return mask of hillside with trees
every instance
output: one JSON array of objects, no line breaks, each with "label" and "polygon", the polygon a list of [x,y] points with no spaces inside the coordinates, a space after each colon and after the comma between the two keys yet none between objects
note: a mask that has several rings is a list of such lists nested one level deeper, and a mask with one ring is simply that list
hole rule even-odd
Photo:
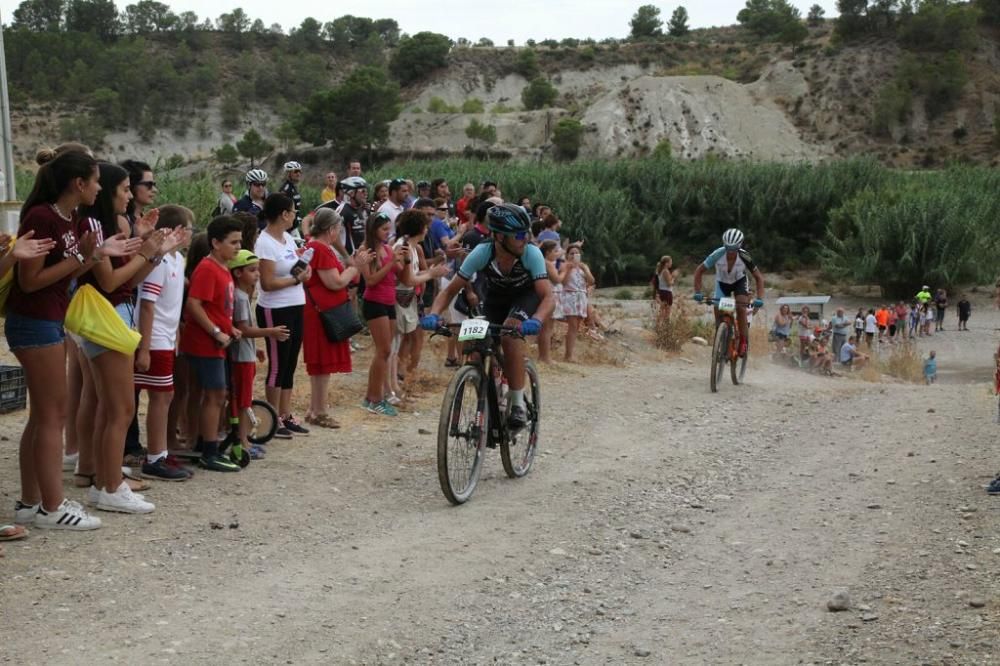
[{"label": "hillside with trees", "polygon": [[[251,129],[272,152],[319,147],[336,153],[403,154],[465,152],[567,159],[589,155],[650,155],[661,142],[689,159],[706,155],[681,141],[687,133],[705,133],[713,121],[710,103],[698,118],[677,121],[662,117],[702,108],[717,79],[747,87],[745,114],[779,114],[805,147],[789,151],[787,159],[820,159],[825,155],[871,154],[891,165],[930,166],[955,159],[989,163],[995,158],[1000,119],[997,47],[1000,0],[838,0],[839,18],[829,21],[817,5],[804,15],[786,0],[748,0],[729,28],[694,30],[683,5],[664,15],[652,4],[635,8],[626,40],[565,38],[496,46],[496,36],[452,39],[436,33],[403,34],[396,20],[343,16],[325,23],[309,17],[289,30],[254,19],[239,8],[212,18],[176,12],[157,0],[141,0],[118,13],[112,0],[23,0],[4,30],[19,159],[27,159],[39,143],[75,138],[119,152],[137,145],[176,146],[176,161],[211,159],[227,165],[262,157],[240,152]],[[707,90],[663,105],[635,98],[632,88],[674,97],[686,78]],[[620,111],[623,136],[607,136],[596,109]],[[720,143],[719,156],[768,158]],[[428,149],[404,138],[423,136]],[[720,124],[715,133],[733,133]]]}]

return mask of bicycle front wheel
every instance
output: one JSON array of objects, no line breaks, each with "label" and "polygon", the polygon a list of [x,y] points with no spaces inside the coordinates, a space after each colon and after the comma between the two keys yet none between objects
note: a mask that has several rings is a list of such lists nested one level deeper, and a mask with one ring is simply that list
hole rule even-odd
[{"label": "bicycle front wheel", "polygon": [[739,385],[743,383],[747,368],[749,355],[749,338],[747,341],[747,350],[744,356],[733,359],[731,366],[731,380],[734,385]]},{"label": "bicycle front wheel", "polygon": [[720,322],[717,326],[712,352],[711,361],[710,387],[712,392],[717,392],[727,360],[728,352],[728,338],[729,332],[728,327],[724,322]]},{"label": "bicycle front wheel", "polygon": [[248,441],[253,444],[265,444],[273,438],[279,426],[278,416],[274,407],[264,400],[253,400],[249,409],[250,427],[248,434]]},{"label": "bicycle front wheel", "polygon": [[540,384],[537,371],[532,361],[527,359],[526,366],[527,383],[525,387],[524,396],[527,419],[527,425],[516,433],[508,433],[508,437],[503,439],[500,444],[500,451],[502,463],[505,471],[510,478],[519,478],[525,476],[530,470],[536,453],[539,434],[541,405],[540,396]]},{"label": "bicycle front wheel", "polygon": [[467,365],[459,369],[450,382],[443,401],[438,430],[437,463],[439,480],[442,491],[450,503],[457,505],[466,502],[471,496],[479,480],[489,424],[484,377],[480,367]]}]

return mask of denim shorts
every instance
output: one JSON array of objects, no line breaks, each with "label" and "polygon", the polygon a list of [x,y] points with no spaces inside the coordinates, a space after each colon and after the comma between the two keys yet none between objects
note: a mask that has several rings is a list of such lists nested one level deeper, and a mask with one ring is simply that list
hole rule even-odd
[{"label": "denim shorts", "polygon": [[[86,357],[91,360],[103,353],[109,351],[115,351],[88,340],[74,336],[75,340]],[[126,325],[130,328],[134,328],[134,313],[135,307],[129,300],[116,306],[115,309]]]},{"label": "denim shorts", "polygon": [[62,321],[39,319],[24,316],[8,311],[6,315],[5,333],[9,347],[12,351],[26,349],[47,347],[64,343],[65,335]]},{"label": "denim shorts", "polygon": [[204,390],[226,390],[227,386],[225,358],[219,357],[204,357],[187,354],[185,355],[190,371],[194,372],[199,386]]}]

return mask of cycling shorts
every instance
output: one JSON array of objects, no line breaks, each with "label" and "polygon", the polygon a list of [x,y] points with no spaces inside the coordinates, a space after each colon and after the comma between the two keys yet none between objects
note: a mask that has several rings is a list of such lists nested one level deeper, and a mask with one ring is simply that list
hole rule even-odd
[{"label": "cycling shorts", "polygon": [[499,299],[488,297],[483,306],[484,314],[489,322],[496,325],[502,325],[507,319],[514,319],[522,322],[533,317],[541,301],[537,293],[533,289],[521,292],[512,299]]},{"label": "cycling shorts", "polygon": [[716,281],[715,288],[715,299],[717,300],[723,297],[728,297],[736,295],[749,295],[749,278],[745,274],[742,278],[733,283],[728,283]]}]

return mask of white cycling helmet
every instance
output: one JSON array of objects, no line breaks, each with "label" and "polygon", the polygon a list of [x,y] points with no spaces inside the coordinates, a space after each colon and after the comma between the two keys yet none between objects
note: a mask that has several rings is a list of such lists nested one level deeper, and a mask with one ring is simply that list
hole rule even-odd
[{"label": "white cycling helmet", "polygon": [[744,240],[744,235],[739,229],[731,228],[724,232],[722,237],[723,243],[726,249],[732,251],[737,250],[741,248]]},{"label": "white cycling helmet", "polygon": [[301,164],[295,161],[289,161],[284,164],[284,169],[286,172],[295,171],[301,171],[302,169]]},{"label": "white cycling helmet", "polygon": [[343,190],[350,191],[361,189],[368,190],[368,184],[363,178],[356,176],[343,179],[340,183]]},{"label": "white cycling helmet", "polygon": [[255,183],[261,183],[266,184],[268,180],[268,176],[267,172],[261,169],[251,169],[246,174],[245,178],[248,185]]}]

